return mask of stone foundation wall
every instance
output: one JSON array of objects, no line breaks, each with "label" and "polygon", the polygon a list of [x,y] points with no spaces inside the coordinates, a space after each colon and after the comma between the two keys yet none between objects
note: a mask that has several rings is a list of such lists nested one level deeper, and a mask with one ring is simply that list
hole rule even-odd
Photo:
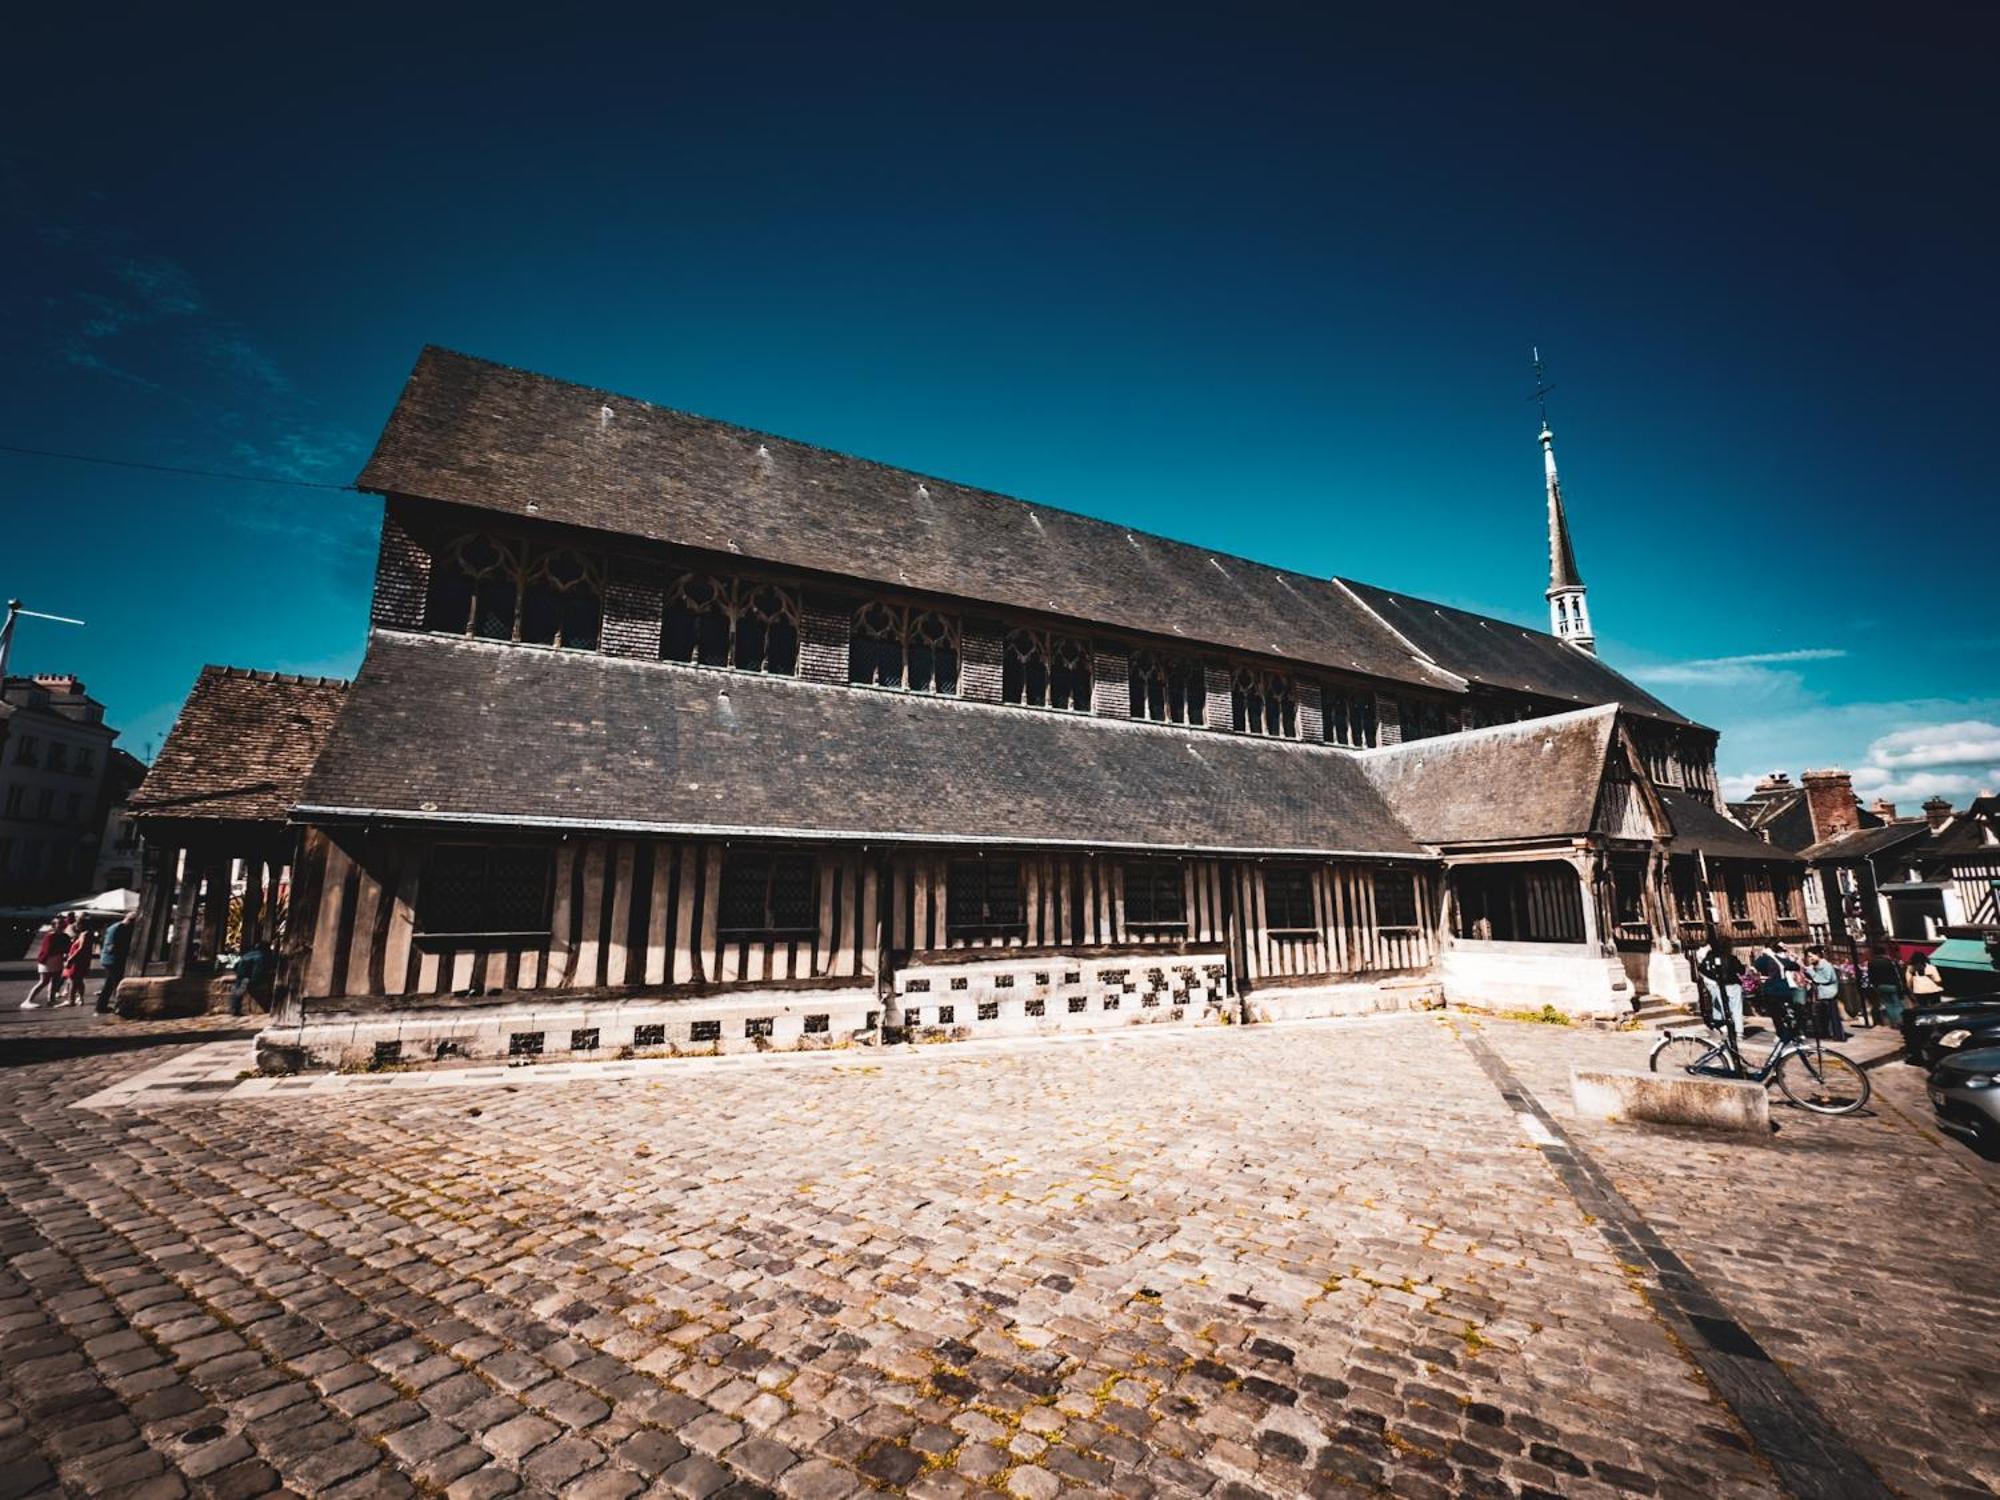
[{"label": "stone foundation wall", "polygon": [[1443,988],[1437,977],[1429,974],[1414,974],[1372,979],[1333,979],[1320,983],[1285,986],[1259,986],[1243,999],[1242,1008],[1245,1022],[1255,1023],[1361,1014],[1383,1011],[1433,1008],[1443,1003]]},{"label": "stone foundation wall", "polygon": [[1539,1009],[1546,1005],[1578,1018],[1614,1018],[1631,1014],[1635,990],[1617,955],[1601,955],[1587,945],[1474,941],[1453,938],[1440,957],[1438,975],[1449,1002],[1485,1010]]},{"label": "stone foundation wall", "polygon": [[315,1015],[309,1005],[305,1023],[272,1025],[257,1037],[259,1065],[271,1073],[500,1061],[601,1060],[629,1056],[719,1055],[775,1050],[802,1050],[872,1044],[878,1040],[882,1007],[872,986],[823,991],[766,991],[697,1000],[525,1001],[500,1005]]},{"label": "stone foundation wall", "polygon": [[1230,1001],[1225,955],[1218,949],[1188,953],[1107,957],[1047,956],[911,965],[897,972],[884,1022],[893,1039],[952,1040],[996,1036],[1103,1030],[1133,1025],[1219,1022]]}]

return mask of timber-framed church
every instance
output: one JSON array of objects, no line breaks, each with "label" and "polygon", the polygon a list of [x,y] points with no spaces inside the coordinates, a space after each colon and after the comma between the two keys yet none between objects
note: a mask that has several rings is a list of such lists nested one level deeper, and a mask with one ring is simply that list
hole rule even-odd
[{"label": "timber-framed church", "polygon": [[352,684],[208,668],[134,803],[151,849],[128,1006],[188,1004],[232,946],[275,938],[283,955],[264,1052],[274,1065],[315,1066],[804,1046],[1311,1015],[1450,999],[1608,1015],[1686,986],[1685,950],[1708,936],[1803,936],[1799,862],[1731,821],[1715,792],[1715,737],[1598,660],[1546,425],[1541,433],[1552,566],[1547,634],[1342,578],[1315,578],[432,348],[425,350],[358,484],[385,500],[367,653]]}]

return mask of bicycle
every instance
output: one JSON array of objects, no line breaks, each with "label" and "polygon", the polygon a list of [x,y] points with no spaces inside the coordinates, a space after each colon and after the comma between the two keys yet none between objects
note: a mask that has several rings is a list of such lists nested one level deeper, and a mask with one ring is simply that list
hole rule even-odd
[{"label": "bicycle", "polygon": [[1774,1081],[1791,1102],[1806,1110],[1827,1115],[1851,1114],[1866,1106],[1873,1089],[1866,1071],[1843,1054],[1824,1047],[1821,1039],[1801,1036],[1804,1008],[1793,1004],[1778,1026],[1780,1036],[1762,1063],[1753,1068],[1744,1057],[1732,1032],[1706,1025],[1704,1035],[1669,1029],[1650,1054],[1649,1067],[1658,1074],[1682,1071],[1690,1075],[1752,1081],[1768,1085]]}]

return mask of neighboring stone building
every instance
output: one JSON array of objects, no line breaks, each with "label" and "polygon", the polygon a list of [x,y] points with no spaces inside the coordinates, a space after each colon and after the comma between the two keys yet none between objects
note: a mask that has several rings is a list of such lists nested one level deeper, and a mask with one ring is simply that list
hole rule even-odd
[{"label": "neighboring stone building", "polygon": [[1715,916],[1740,937],[1788,932],[1798,923],[1797,858],[1755,840],[1721,813],[1714,789],[1715,737],[1598,661],[1545,432],[1554,636],[1344,579],[1315,578],[437,350],[425,351],[359,483],[386,500],[368,652],[290,815],[303,834],[289,950],[301,1007],[285,1018],[294,1061],[761,1046],[1328,1013],[1439,994],[1613,1014],[1646,988],[1681,988],[1683,943]]},{"label": "neighboring stone building", "polygon": [[145,777],[147,765],[127,752],[114,746],[100,796],[104,809],[91,889],[96,892],[117,889],[137,890],[141,883],[141,842],[137,824],[128,802]]},{"label": "neighboring stone building", "polygon": [[103,706],[89,696],[83,683],[69,675],[8,676],[0,687],[0,904],[36,905],[89,895],[107,809],[104,787],[117,733],[103,723]]}]

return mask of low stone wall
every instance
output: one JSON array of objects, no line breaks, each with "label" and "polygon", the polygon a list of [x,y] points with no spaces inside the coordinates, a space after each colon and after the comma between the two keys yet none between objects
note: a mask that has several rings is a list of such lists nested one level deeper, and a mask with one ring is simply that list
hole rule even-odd
[{"label": "low stone wall", "polygon": [[1256,1023],[1328,1017],[1386,1011],[1433,1008],[1443,1002],[1442,984],[1434,974],[1419,973],[1356,979],[1330,979],[1319,983],[1287,985],[1259,985],[1244,997],[1242,1007],[1245,1022]]},{"label": "low stone wall", "polygon": [[215,976],[142,976],[121,978],[115,997],[115,1012],[123,1019],[157,1019],[180,1018],[227,1010],[234,983],[233,977],[227,974]]},{"label": "low stone wall", "polygon": [[597,1060],[622,1056],[705,1055],[837,1047],[875,1042],[881,1022],[881,1005],[872,985],[821,991],[775,990],[696,999],[643,998],[565,1002],[553,997],[488,1006],[469,1005],[363,1013],[329,1012],[316,1018],[309,1003],[305,1022],[269,1026],[257,1039],[259,1066],[270,1072],[319,1071],[376,1067],[548,1059]]},{"label": "low stone wall", "polygon": [[1617,956],[1599,955],[1585,945],[1482,941],[1452,938],[1440,956],[1439,973],[1445,996],[1453,1004],[1486,1010],[1540,1009],[1545,1005],[1576,1018],[1616,1018],[1630,1014],[1634,1007],[1634,988]]},{"label": "low stone wall", "polygon": [[1579,1114],[1591,1118],[1675,1124],[1765,1134],[1769,1133],[1769,1096],[1764,1084],[1741,1080],[1700,1078],[1681,1073],[1664,1075],[1641,1071],[1571,1068],[1573,1100]]},{"label": "low stone wall", "polygon": [[1230,998],[1225,957],[1219,949],[1210,952],[1084,957],[1072,955],[1023,956],[913,964],[897,972],[884,1023],[890,1038],[922,1041],[1101,1030],[1148,1024],[1188,1025],[1220,1022]]}]

